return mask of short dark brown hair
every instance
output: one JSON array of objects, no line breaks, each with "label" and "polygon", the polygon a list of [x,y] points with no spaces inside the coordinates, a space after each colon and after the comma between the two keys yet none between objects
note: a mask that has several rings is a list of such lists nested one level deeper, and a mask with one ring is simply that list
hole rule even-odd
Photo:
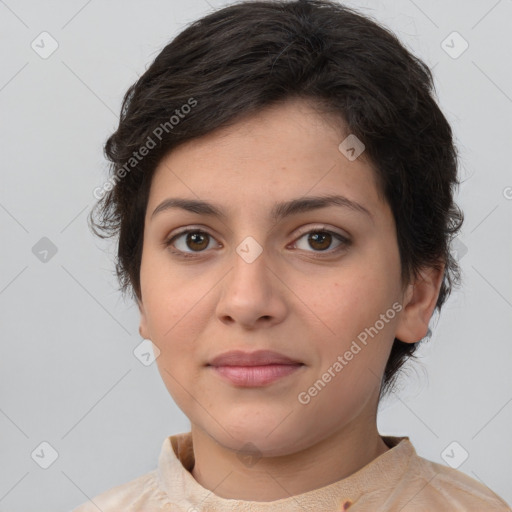
[{"label": "short dark brown hair", "polygon": [[[457,154],[449,124],[435,101],[433,78],[428,66],[409,52],[392,33],[368,17],[333,1],[323,0],[281,1],[243,1],[218,10],[192,23],[166,46],[124,96],[118,129],[106,141],[104,151],[110,163],[111,177],[89,217],[93,231],[102,238],[118,235],[117,275],[123,294],[130,288],[134,299],[140,299],[140,271],[145,215],[152,176],[161,159],[180,144],[236,122],[267,107],[291,98],[313,101],[325,112],[334,114],[347,129],[365,144],[365,156],[373,165],[380,192],[390,205],[396,224],[403,283],[409,283],[421,268],[446,266],[436,308],[439,312],[455,284],[460,283],[460,267],[450,252],[450,243],[462,225],[463,215],[452,199],[457,184]],[[413,354],[418,344],[405,343],[395,338],[382,383],[381,392],[389,390],[405,360]]]}]

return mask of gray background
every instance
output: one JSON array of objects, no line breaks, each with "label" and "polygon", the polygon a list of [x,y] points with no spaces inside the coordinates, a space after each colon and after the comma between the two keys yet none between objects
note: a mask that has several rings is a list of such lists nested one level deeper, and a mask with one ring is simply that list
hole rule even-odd
[{"label": "gray background", "polygon": [[[137,309],[116,291],[112,259],[115,248],[94,238],[86,225],[86,215],[94,201],[92,190],[104,183],[107,168],[101,145],[115,128],[122,95],[173,36],[191,21],[228,2],[211,0],[163,1],[0,1],[0,124],[1,164],[0,215],[1,237],[0,310],[2,337],[0,368],[0,510],[16,512],[68,510],[107,489],[154,469],[165,436],[189,430],[189,423],[167,393],[154,363],[147,367],[132,353],[140,343]],[[512,313],[511,233],[512,223],[512,176],[510,170],[512,102],[512,0],[453,1],[399,0],[393,2],[361,1],[346,2],[394,30],[406,46],[433,67],[440,104],[454,130],[461,157],[462,186],[457,199],[467,218],[456,248],[464,271],[464,287],[453,294],[439,319],[432,319],[433,340],[421,349],[421,362],[410,366],[399,395],[381,404],[379,427],[382,434],[409,435],[419,454],[444,465],[443,452],[459,463],[465,450],[470,454],[458,469],[483,482],[511,503],[512,413]],[[46,59],[31,48],[45,30],[60,46]],[[455,30],[470,44],[465,52],[453,58],[463,48],[461,39],[447,38]],[[51,462],[52,450],[41,442],[48,442],[59,456],[46,470],[39,465]],[[46,38],[45,52],[52,47]]]}]

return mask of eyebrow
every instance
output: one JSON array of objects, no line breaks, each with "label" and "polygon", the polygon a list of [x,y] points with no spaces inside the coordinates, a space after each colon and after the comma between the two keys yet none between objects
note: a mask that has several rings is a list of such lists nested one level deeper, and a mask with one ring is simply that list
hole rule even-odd
[{"label": "eyebrow", "polygon": [[[337,206],[344,207],[363,214],[369,217],[373,223],[373,216],[367,208],[357,202],[340,195],[328,195],[324,196],[308,196],[274,204],[270,215],[272,220],[277,221],[290,216],[331,206]],[[159,204],[152,213],[151,219],[160,213],[170,209],[177,208],[201,215],[207,215],[225,219],[226,215],[222,207],[202,200],[179,198],[168,198]]]}]

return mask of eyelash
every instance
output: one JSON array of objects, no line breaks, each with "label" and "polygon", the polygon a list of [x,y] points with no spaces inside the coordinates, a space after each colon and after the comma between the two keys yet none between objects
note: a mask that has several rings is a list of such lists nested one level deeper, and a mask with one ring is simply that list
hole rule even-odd
[{"label": "eyelash", "polygon": [[[351,240],[336,232],[329,230],[325,226],[320,226],[301,233],[295,241],[294,244],[299,240],[306,235],[315,233],[316,234],[320,233],[324,234],[326,233],[334,236],[341,244],[333,250],[317,251],[305,251],[321,254],[328,254],[329,256],[337,253],[351,245]],[[197,228],[188,228],[175,234],[163,242],[163,246],[170,248],[175,241],[180,237],[189,233],[203,234],[209,237],[214,238],[214,237],[204,230]],[[206,251],[206,250],[195,252],[186,252],[178,250],[171,250],[172,253],[177,256],[183,258],[196,258]],[[313,256],[316,258],[320,258],[324,256]]]}]

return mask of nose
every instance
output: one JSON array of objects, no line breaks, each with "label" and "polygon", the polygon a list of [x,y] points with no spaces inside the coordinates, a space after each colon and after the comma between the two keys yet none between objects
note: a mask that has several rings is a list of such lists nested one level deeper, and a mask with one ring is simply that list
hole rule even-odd
[{"label": "nose", "polygon": [[217,317],[225,324],[237,324],[246,329],[254,329],[260,327],[268,327],[281,323],[287,314],[286,289],[276,272],[271,267],[264,249],[252,262],[250,258],[243,257],[236,251],[233,255],[233,267],[222,282],[221,293],[216,310]]}]

